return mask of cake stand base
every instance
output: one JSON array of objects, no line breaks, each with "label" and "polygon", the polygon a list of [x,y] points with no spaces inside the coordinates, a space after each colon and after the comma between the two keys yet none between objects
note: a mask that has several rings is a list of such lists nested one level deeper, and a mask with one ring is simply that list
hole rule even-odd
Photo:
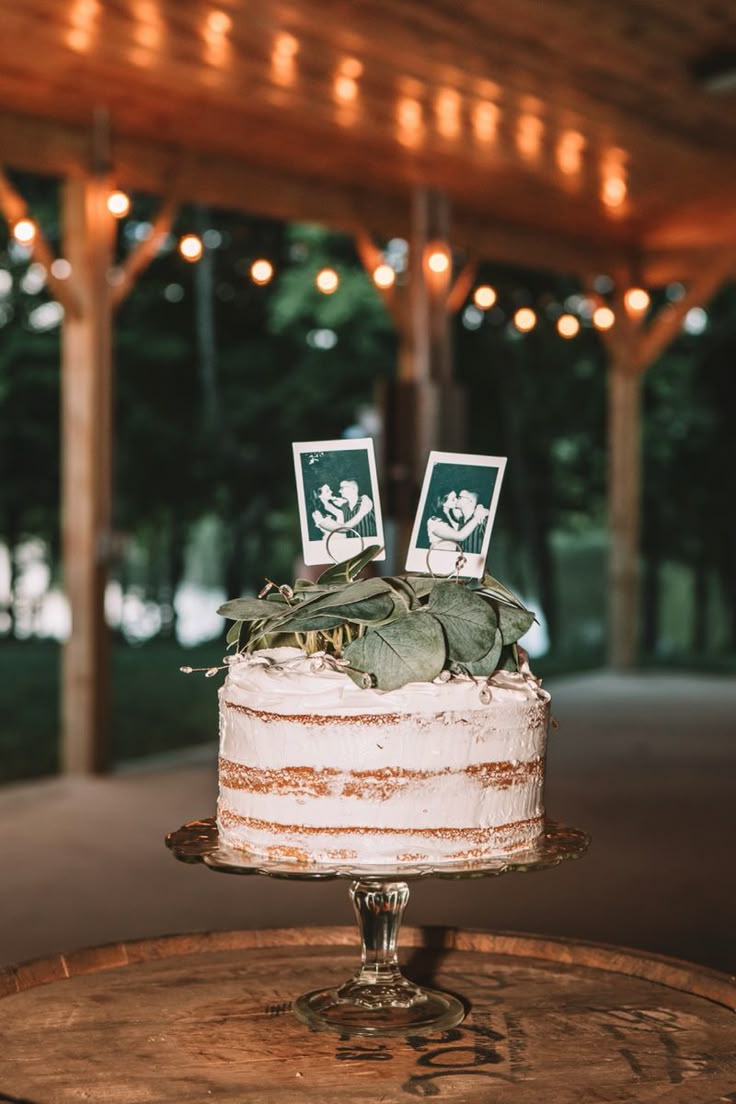
[{"label": "cake stand base", "polygon": [[409,897],[409,885],[402,881],[380,882],[354,881],[349,888],[361,935],[362,949],[362,966],[353,978],[340,987],[316,990],[300,996],[294,1004],[294,1012],[299,1019],[313,1028],[357,1035],[421,1034],[455,1026],[464,1018],[465,1009],[459,1000],[448,994],[421,988],[403,976],[398,966],[397,951],[398,937],[402,916]]}]

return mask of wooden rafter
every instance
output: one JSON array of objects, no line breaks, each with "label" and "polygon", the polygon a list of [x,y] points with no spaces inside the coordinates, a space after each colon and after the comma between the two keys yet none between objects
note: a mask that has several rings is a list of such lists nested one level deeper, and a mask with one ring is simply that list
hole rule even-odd
[{"label": "wooden rafter", "polygon": [[119,275],[112,288],[111,295],[111,306],[116,310],[131,291],[136,281],[140,275],[156,257],[170,232],[178,210],[178,203],[173,199],[169,199],[164,202],[153,223],[149,236],[138,244],[128,255],[118,271]]},{"label": "wooden rafter", "polygon": [[[33,258],[45,269],[47,285],[53,296],[61,305],[66,313],[72,316],[78,316],[82,313],[80,299],[73,282],[73,275],[67,280],[60,280],[52,273],[52,265],[55,259],[54,253],[39,224],[33,219],[36,230],[35,236],[30,247]],[[13,186],[4,172],[0,168],[0,209],[11,227],[21,219],[30,217],[26,202]]]}]

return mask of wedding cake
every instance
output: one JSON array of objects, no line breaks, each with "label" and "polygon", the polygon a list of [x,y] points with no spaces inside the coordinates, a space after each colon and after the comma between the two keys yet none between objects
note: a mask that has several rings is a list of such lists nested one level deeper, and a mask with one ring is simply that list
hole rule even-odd
[{"label": "wedding cake", "polygon": [[362,580],[332,571],[325,581],[275,589],[265,597],[228,602],[220,612],[236,621],[230,636],[235,647],[219,697],[220,735],[218,829],[222,843],[266,859],[335,866],[441,864],[504,856],[530,848],[544,827],[543,791],[549,699],[515,642],[534,618],[506,588],[488,576],[476,585],[417,576]]}]

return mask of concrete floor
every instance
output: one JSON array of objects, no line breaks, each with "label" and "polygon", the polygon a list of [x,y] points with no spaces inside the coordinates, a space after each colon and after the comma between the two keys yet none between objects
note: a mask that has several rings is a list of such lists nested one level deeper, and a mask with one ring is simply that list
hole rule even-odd
[{"label": "concrete floor", "polygon": [[[594,841],[586,858],[549,871],[477,881],[429,881],[413,887],[406,922],[553,933],[644,948],[736,972],[734,857],[736,837],[736,680],[716,677],[650,674],[627,676],[599,673],[552,681],[553,711],[560,728],[552,734],[548,768],[547,808],[551,816],[590,831]],[[0,964],[119,939],[190,930],[353,922],[344,883],[309,884],[216,875],[204,868],[176,863],[163,846],[163,835],[188,820],[213,814],[216,788],[215,748],[206,748],[177,761],[160,761],[100,779],[52,779],[0,789],[0,887]]]}]

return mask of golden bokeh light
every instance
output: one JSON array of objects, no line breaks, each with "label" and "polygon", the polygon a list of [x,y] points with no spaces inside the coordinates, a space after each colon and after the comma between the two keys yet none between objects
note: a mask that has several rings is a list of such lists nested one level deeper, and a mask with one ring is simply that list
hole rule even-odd
[{"label": "golden bokeh light", "polygon": [[473,301],[476,307],[482,310],[488,310],[497,302],[497,293],[490,285],[481,285],[476,288],[473,297]]},{"label": "golden bokeh light", "polygon": [[450,265],[450,260],[449,253],[444,249],[435,247],[428,255],[427,260],[427,266],[431,272],[440,275],[448,272]]},{"label": "golden bokeh light", "polygon": [[129,213],[131,204],[129,196],[124,191],[117,189],[109,194],[107,200],[107,206],[108,210],[114,217],[119,219],[123,218]]},{"label": "golden bokeh light", "polygon": [[461,98],[458,92],[451,88],[441,88],[437,93],[434,102],[434,109],[437,131],[441,136],[450,140],[457,138],[461,129]]},{"label": "golden bokeh light", "polygon": [[471,123],[474,135],[477,141],[483,143],[491,143],[495,141],[497,135],[500,111],[496,105],[489,101],[479,101],[474,105],[471,115]]},{"label": "golden bokeh light", "polygon": [[206,22],[206,28],[209,33],[213,35],[226,35],[231,28],[232,24],[231,17],[225,12],[221,10],[214,10],[209,13]]},{"label": "golden bokeh light", "polygon": [[295,36],[286,32],[279,32],[275,37],[271,57],[271,72],[274,82],[280,86],[287,88],[293,86],[296,80],[297,72],[296,60],[299,50],[299,41]]},{"label": "golden bokeh light", "polygon": [[337,272],[333,268],[325,267],[316,275],[315,284],[319,291],[325,294],[331,294],[335,292],[339,285],[339,277]]},{"label": "golden bokeh light", "polygon": [[411,149],[417,148],[422,143],[424,136],[424,126],[422,105],[420,101],[411,97],[403,97],[398,100],[397,107],[397,133],[398,141],[403,145]]},{"label": "golden bokeh light", "polygon": [[595,328],[601,331],[605,331],[611,329],[615,321],[615,314],[608,306],[598,306],[593,313],[592,320]]},{"label": "golden bokeh light", "polygon": [[195,262],[199,260],[203,253],[203,244],[201,239],[195,234],[187,234],[180,239],[178,247],[180,255],[186,260],[190,262]]},{"label": "golden bokeh light", "polygon": [[580,330],[580,322],[574,315],[567,313],[562,315],[558,318],[556,328],[561,337],[571,338],[577,335]]},{"label": "golden bokeh light", "polygon": [[513,317],[513,321],[516,328],[523,333],[527,333],[534,329],[537,323],[537,317],[535,311],[527,307],[522,307],[517,310]]},{"label": "golden bokeh light", "polygon": [[15,241],[22,245],[27,246],[31,245],[35,239],[37,234],[37,228],[35,222],[29,218],[22,218],[14,223],[12,230]]},{"label": "golden bokeh light", "polygon": [[273,277],[274,273],[273,265],[266,259],[261,258],[254,261],[250,268],[250,277],[255,284],[262,286],[270,282]]},{"label": "golden bokeh light", "polygon": [[558,167],[565,176],[577,176],[581,173],[583,161],[583,153],[585,146],[585,138],[581,133],[575,130],[568,130],[562,133],[557,144],[555,154]]},{"label": "golden bokeh light", "polygon": [[394,285],[396,276],[394,269],[389,265],[385,263],[378,265],[374,271],[372,277],[376,287],[383,289],[388,289]]},{"label": "golden bokeh light", "polygon": [[525,160],[534,161],[540,156],[544,127],[542,119],[536,114],[528,112],[521,115],[518,120],[516,132],[516,145],[519,153]]},{"label": "golden bokeh light", "polygon": [[631,314],[640,314],[646,311],[650,303],[650,296],[646,290],[640,287],[632,287],[627,289],[624,295],[624,304],[627,311]]}]

